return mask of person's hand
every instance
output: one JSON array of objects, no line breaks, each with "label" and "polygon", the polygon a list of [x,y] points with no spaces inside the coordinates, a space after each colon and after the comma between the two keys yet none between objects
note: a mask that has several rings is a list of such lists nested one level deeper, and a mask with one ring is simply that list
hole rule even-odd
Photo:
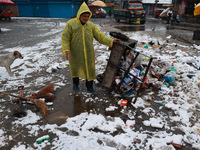
[{"label": "person's hand", "polygon": [[121,41],[120,39],[114,39],[113,42],[114,43]]},{"label": "person's hand", "polygon": [[66,60],[70,60],[69,59],[70,52],[68,51],[66,51]]}]

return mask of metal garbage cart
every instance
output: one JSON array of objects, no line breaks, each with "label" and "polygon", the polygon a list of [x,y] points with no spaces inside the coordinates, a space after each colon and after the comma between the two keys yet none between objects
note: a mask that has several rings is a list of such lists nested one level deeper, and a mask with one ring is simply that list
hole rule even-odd
[{"label": "metal garbage cart", "polygon": [[[109,59],[107,60],[108,62],[104,73],[100,75],[98,75],[98,79],[101,78],[102,85],[107,88],[113,90],[117,91],[118,93],[122,95],[123,91],[122,89],[126,83],[128,77],[131,79],[135,78],[138,82],[137,88],[135,90],[135,99],[133,103],[135,103],[144,84],[148,84],[145,81],[148,72],[152,61],[154,57],[149,57],[149,61],[147,67],[146,65],[145,70],[142,78],[140,78],[134,73],[132,73],[133,67],[139,55],[143,55],[141,53],[135,50],[138,41],[131,39],[129,39],[125,41],[121,41],[113,44],[113,46],[111,49],[111,53]],[[123,64],[124,60],[127,60],[126,64]],[[120,80],[115,77],[120,76]]]}]

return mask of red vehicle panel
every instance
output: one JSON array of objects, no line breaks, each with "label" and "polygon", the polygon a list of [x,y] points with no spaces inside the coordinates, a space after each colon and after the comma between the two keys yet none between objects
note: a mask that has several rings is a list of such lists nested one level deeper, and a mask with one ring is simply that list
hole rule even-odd
[{"label": "red vehicle panel", "polygon": [[13,15],[12,11],[10,10],[5,10],[1,8],[0,11],[0,20],[4,19],[7,20],[11,20],[11,18]]}]

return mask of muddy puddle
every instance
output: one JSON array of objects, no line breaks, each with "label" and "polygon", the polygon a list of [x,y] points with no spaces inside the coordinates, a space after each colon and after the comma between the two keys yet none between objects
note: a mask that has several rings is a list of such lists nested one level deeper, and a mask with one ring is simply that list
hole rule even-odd
[{"label": "muddy puddle", "polygon": [[[67,117],[72,117],[80,114],[84,112],[100,114],[102,114],[105,116],[114,116],[112,117],[118,116],[121,114],[120,112],[122,108],[117,104],[120,98],[115,97],[115,99],[107,90],[102,87],[100,83],[99,84],[95,84],[96,88],[95,86],[96,91],[94,95],[92,95],[89,93],[87,93],[85,86],[84,88],[85,83],[82,81],[80,84],[80,91],[78,94],[74,94],[73,90],[72,89],[72,85],[68,85],[61,90],[56,91],[56,96],[54,100],[53,101],[53,105],[51,106],[47,106],[48,108],[48,118],[46,119],[47,123],[60,125],[66,122]],[[119,109],[109,112],[105,110],[110,106],[115,106],[119,106]]]}]

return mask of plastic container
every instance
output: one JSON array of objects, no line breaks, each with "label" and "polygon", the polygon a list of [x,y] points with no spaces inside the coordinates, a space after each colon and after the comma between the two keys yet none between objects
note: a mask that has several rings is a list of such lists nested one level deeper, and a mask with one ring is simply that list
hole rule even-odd
[{"label": "plastic container", "polygon": [[168,72],[164,77],[165,81],[171,83],[175,82],[175,74],[172,72]]},{"label": "plastic container", "polygon": [[[133,76],[129,74],[127,75],[126,76],[123,81],[122,86],[124,86],[128,84],[133,78]],[[135,69],[135,68],[131,70],[130,73],[139,78],[140,69],[139,71],[139,69]]]}]

